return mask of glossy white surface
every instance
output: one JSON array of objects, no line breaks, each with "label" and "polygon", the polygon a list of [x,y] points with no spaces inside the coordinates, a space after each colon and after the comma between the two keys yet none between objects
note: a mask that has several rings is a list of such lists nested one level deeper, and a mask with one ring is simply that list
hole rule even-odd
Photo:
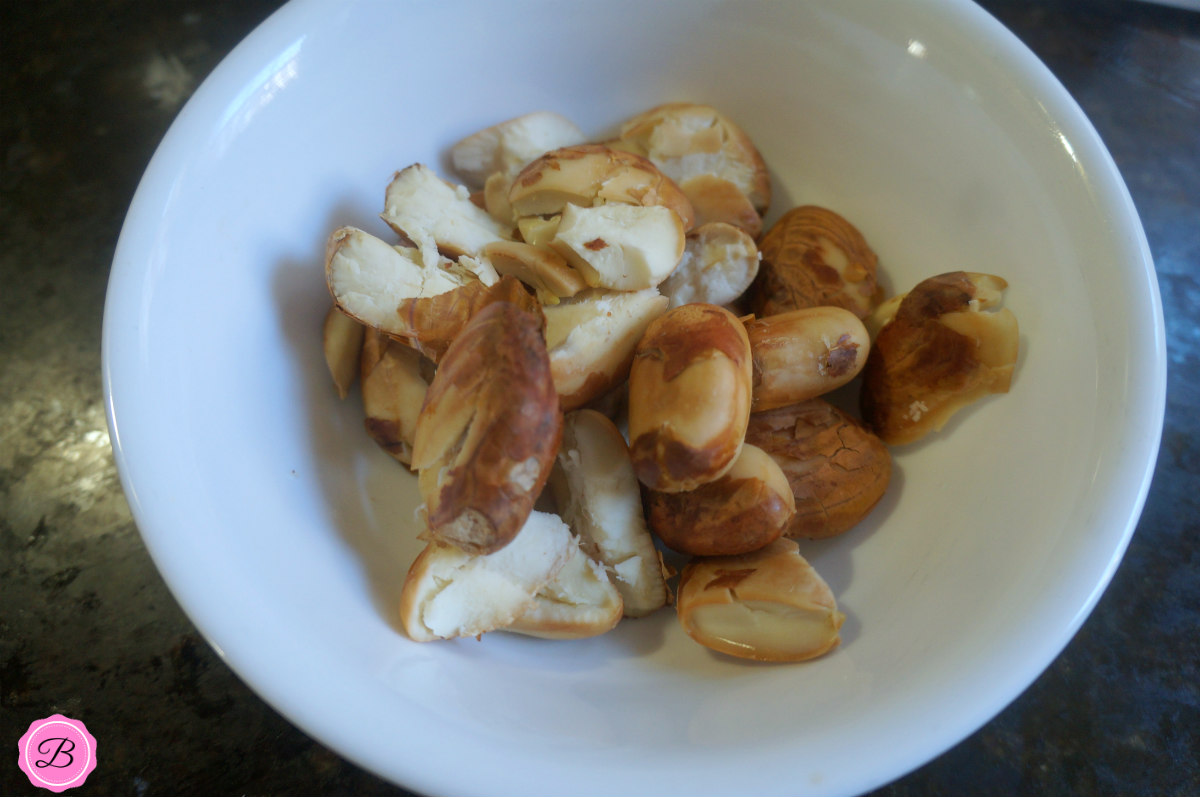
[{"label": "glossy white surface", "polygon": [[[1165,367],[1161,309],[1148,249],[1127,192],[1096,134],[1048,71],[983,11],[963,2],[590,2],[564,7],[547,2],[445,3],[294,0],[235,50],[186,105],[145,174],[118,245],[106,308],[103,354],[113,442],[129,502],[153,557],[185,610],[232,667],[273,706],[325,744],[383,776],[427,794],[855,794],[897,777],[951,746],[998,712],[1044,669],[1082,623],[1117,566],[1144,500],[1161,430]],[[673,98],[710,102],[734,117],[759,145],[776,179],[773,219],[791,204],[819,203],[839,211],[865,232],[894,290],[958,267],[1004,275],[1022,331],[1022,352],[1011,394],[981,402],[932,440],[898,451],[890,493],[862,526],[835,540],[802,546],[848,614],[840,650],[805,666],[756,666],[719,657],[689,642],[669,612],[623,625],[606,637],[564,644],[505,635],[422,646],[405,639],[394,612],[403,573],[415,554],[415,481],[365,438],[358,401],[337,402],[320,354],[320,321],[328,303],[320,264],[325,235],[343,223],[387,234],[377,217],[392,171],[421,160],[449,176],[446,147],[466,133],[533,109],[559,110],[598,138],[631,113]]]}]

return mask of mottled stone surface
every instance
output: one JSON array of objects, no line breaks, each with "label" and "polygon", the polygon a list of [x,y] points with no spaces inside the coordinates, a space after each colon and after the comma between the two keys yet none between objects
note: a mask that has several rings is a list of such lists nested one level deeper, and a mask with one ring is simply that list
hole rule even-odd
[{"label": "mottled stone surface", "polygon": [[[99,334],[108,270],[120,224],[142,170],[180,104],[232,46],[279,4],[274,0],[43,0],[7,4],[0,19],[0,357],[0,744],[13,745],[31,720],[58,712],[82,718],[103,746],[100,765],[77,794],[406,794],[316,744],[267,707],[228,670],[180,612],[140,542],[116,478],[103,413],[99,366]],[[1040,3],[986,0],[986,6],[1047,62],[1089,115],[1120,167],[1143,219],[1158,271],[1167,321],[1170,368],[1166,427],[1156,475],[1139,529],[1107,593],[1073,642],[1027,692],[978,732],[939,758],[876,793],[883,795],[1200,795],[1200,503],[1200,14],[1138,2]],[[13,757],[0,764],[0,794],[34,794]]]}]

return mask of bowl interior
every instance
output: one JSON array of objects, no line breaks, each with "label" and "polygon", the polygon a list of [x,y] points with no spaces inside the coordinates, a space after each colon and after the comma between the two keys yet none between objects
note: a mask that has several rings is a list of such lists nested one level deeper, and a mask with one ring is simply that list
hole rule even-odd
[{"label": "bowl interior", "polygon": [[[903,774],[961,739],[1004,707],[1054,658],[1089,612],[1119,561],[1143,502],[1161,427],[1164,364],[1162,322],[1152,267],[1135,211],[1103,145],[1065,92],[1020,44],[977,7],[957,2],[632,2],[456,4],[296,1],[283,8],[228,57],[180,114],[140,185],[118,248],[106,309],[104,353],[113,442],[131,507],[157,564],[195,624],[250,686],[308,733],[379,774],[426,793],[796,792],[853,794]],[[405,639],[394,611],[403,574],[416,553],[416,481],[365,437],[357,398],[336,400],[320,352],[320,321],[329,303],[321,269],[324,237],[342,223],[388,235],[378,216],[393,171],[419,161],[449,177],[447,146],[480,128],[537,108],[560,111],[599,139],[631,114],[670,99],[712,103],[745,127],[771,169],[776,194],[768,223],[793,204],[824,204],[857,225],[879,256],[887,288],[901,292],[928,275],[958,269],[998,273],[1011,283],[1005,299],[1020,320],[1022,350],[1011,393],[980,402],[928,442],[896,450],[893,486],[868,519],[845,536],[801,548],[829,582],[848,617],[840,650],[805,666],[758,666],[718,657],[688,641],[668,611],[589,641],[549,642],[501,634],[424,646]]]}]

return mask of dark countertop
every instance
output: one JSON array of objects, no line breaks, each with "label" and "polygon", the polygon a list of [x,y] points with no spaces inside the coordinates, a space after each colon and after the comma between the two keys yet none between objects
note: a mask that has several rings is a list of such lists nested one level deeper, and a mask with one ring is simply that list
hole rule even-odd
[{"label": "dark countertop", "polygon": [[[117,480],[106,430],[99,369],[103,301],[114,244],[140,174],[181,103],[226,52],[279,4],[277,0],[44,0],[7,5],[1,13],[0,85],[0,509],[0,743],[13,746],[32,720],[57,712],[83,719],[100,744],[100,765],[77,794],[404,794],[314,742],[266,706],[217,658],[174,602],[140,541]],[[1001,715],[941,757],[876,793],[880,795],[1200,795],[1200,275],[1200,13],[1128,0],[1080,3],[986,0],[985,5],[1041,57],[1080,103],[1114,156],[1140,211],[1158,272],[1168,326],[1169,387],[1163,445],[1144,514],[1123,563],[1092,616],[1054,664]],[[0,795],[36,793],[10,757],[0,767]]]}]

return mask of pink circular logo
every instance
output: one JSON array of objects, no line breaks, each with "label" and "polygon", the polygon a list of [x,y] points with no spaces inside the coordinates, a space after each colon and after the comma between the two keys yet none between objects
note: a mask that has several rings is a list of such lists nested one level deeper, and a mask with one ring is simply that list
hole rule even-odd
[{"label": "pink circular logo", "polygon": [[82,785],[96,766],[96,741],[81,721],[56,714],[49,717],[34,721],[19,742],[19,766],[34,786],[58,793]]}]

